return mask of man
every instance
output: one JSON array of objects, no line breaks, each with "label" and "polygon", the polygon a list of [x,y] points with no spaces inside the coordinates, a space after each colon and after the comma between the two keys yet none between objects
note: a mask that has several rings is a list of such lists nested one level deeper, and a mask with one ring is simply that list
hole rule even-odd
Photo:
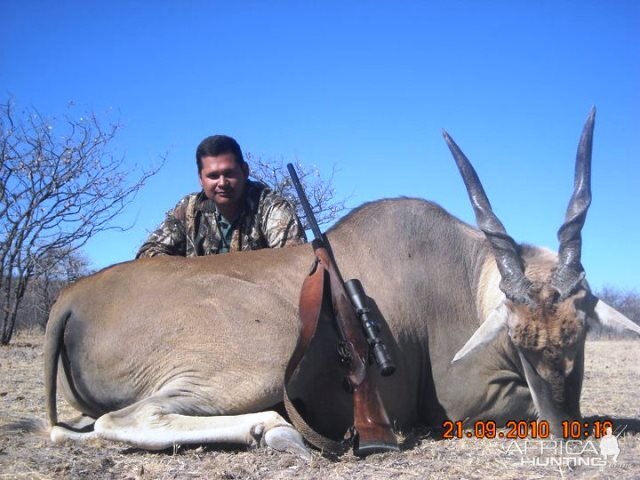
[{"label": "man", "polygon": [[167,215],[160,227],[152,233],[136,254],[136,258],[151,257],[157,255],[202,256],[244,250],[254,250],[264,248],[276,248],[304,243],[305,235],[293,206],[262,183],[249,180],[249,166],[245,161],[239,145],[233,138],[221,134],[205,138],[197,148],[196,155],[201,192],[187,195]]}]

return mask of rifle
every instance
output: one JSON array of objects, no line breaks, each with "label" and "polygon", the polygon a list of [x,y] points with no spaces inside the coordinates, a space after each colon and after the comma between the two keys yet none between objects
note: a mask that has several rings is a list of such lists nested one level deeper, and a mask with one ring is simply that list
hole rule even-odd
[{"label": "rifle", "polygon": [[[395,366],[384,344],[378,334],[380,330],[376,321],[369,316],[370,311],[366,306],[366,296],[360,282],[355,279],[345,283],[335,261],[329,242],[320,230],[293,165],[287,164],[291,178],[314,236],[312,245],[316,259],[313,270],[303,285],[300,303],[300,317],[305,330],[305,321],[317,322],[322,306],[324,284],[328,283],[331,293],[331,307],[340,339],[338,350],[341,364],[346,368],[345,385],[354,396],[354,454],[363,456],[373,453],[399,450],[396,437],[393,432],[385,409],[373,379],[367,375],[367,368],[373,356],[383,376],[391,375],[395,370]],[[307,338],[301,338],[292,359],[297,358],[296,362],[291,362],[287,369],[286,378],[290,377],[295,366],[304,353],[306,346],[300,347],[300,343],[309,343],[315,331],[315,325],[307,328]],[[312,435],[305,435],[310,442],[328,450],[332,447],[331,443],[311,430]],[[296,412],[289,412],[293,420],[302,420]],[[302,428],[303,435],[310,430]]]}]

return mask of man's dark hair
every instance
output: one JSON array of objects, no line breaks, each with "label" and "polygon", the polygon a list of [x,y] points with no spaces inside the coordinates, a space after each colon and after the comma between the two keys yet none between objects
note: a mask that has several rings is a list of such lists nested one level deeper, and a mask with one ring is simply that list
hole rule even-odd
[{"label": "man's dark hair", "polygon": [[236,140],[231,137],[224,135],[215,135],[206,138],[198,145],[196,152],[196,158],[198,169],[198,173],[200,173],[202,169],[202,158],[208,156],[217,156],[229,153],[234,154],[236,161],[242,164],[246,163],[245,161],[240,147]]}]

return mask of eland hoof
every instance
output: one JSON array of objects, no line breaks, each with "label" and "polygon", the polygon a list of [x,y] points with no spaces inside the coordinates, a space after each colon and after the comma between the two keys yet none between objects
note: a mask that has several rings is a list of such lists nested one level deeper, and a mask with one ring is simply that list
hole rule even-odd
[{"label": "eland hoof", "polygon": [[303,458],[305,461],[310,462],[313,457],[311,452],[304,444],[303,438],[300,433],[293,428],[288,426],[280,426],[269,429],[264,436],[264,444],[278,451],[283,451],[295,454]]}]

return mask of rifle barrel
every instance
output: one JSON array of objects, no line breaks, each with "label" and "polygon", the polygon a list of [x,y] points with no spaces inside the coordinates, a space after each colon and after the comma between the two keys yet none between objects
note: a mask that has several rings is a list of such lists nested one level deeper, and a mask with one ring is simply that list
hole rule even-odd
[{"label": "rifle barrel", "polygon": [[307,221],[310,226],[316,240],[323,240],[323,235],[318,225],[310,205],[293,164],[288,163],[287,168],[290,174],[293,183],[303,208]]}]

